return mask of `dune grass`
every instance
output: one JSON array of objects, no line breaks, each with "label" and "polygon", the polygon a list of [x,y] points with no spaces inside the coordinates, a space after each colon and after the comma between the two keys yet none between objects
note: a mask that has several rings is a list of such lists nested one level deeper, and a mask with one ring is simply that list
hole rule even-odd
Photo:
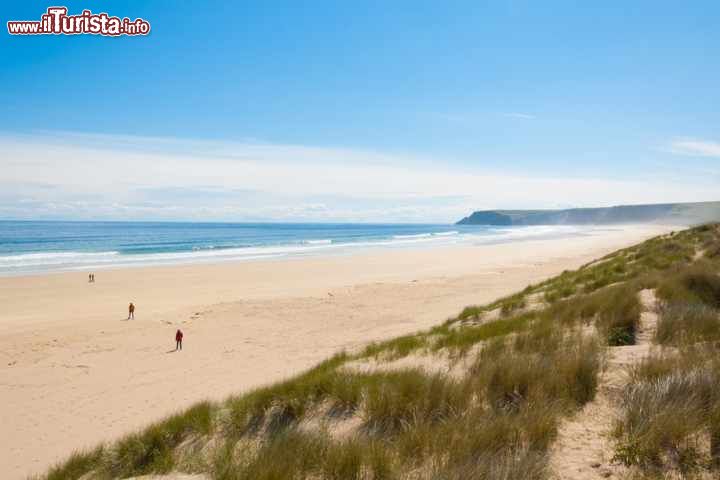
[{"label": "dune grass", "polygon": [[90,472],[94,472],[94,478],[124,478],[152,473],[166,473],[176,468],[176,458],[174,450],[182,441],[192,436],[208,436],[214,428],[213,415],[216,407],[209,402],[201,402],[183,412],[151,425],[142,431],[122,438],[111,447],[101,446],[88,452],[76,452],[68,460],[53,468],[42,478],[46,480],[62,480],[79,478]]},{"label": "dune grass", "polygon": [[543,317],[564,325],[569,326],[579,322],[587,324],[593,324],[609,346],[631,345],[635,343],[635,337],[640,317],[641,307],[637,294],[640,289],[640,283],[629,282],[624,284],[605,288],[590,294],[579,295],[569,300],[554,303],[549,308],[542,312]]},{"label": "dune grass", "polygon": [[631,371],[631,380],[623,393],[623,415],[616,428],[618,443],[616,458],[627,465],[636,465],[647,471],[658,473],[675,470],[685,475],[701,469],[708,470],[715,468],[720,457],[720,394],[717,387],[720,377],[720,356],[715,349],[693,348],[673,355],[659,354],[649,357]]},{"label": "dune grass", "polygon": [[691,265],[670,271],[658,283],[656,292],[661,301],[660,314],[655,342],[662,345],[671,345],[713,341],[720,341],[720,277],[718,273],[720,267],[705,261],[698,261]]},{"label": "dune grass", "polygon": [[[663,306],[656,342],[681,346],[682,354],[653,356],[635,369],[623,397],[622,424],[616,430],[618,460],[651,472],[670,465],[683,471],[710,467],[715,456],[702,448],[703,441],[720,452],[720,403],[715,394],[720,357],[712,347],[719,333],[709,314],[715,308],[718,266],[712,258],[713,246],[720,244],[720,233],[715,225],[658,237],[545,281],[488,305],[467,307],[459,315],[427,331],[373,343],[357,353],[342,352],[302,374],[216,403],[204,402],[107,446],[75,454],[40,478],[45,480],[76,479],[89,474],[93,478],[116,478],[174,471],[202,471],[216,479],[387,479],[426,478],[549,479],[548,454],[561,420],[594,398],[606,346],[634,344],[641,308],[637,294],[642,288],[657,287]],[[470,366],[461,374],[431,373],[415,368],[363,371],[347,368],[350,362],[370,359],[390,363],[412,354],[462,356]],[[351,418],[359,422],[350,436],[338,437],[321,425],[342,424]],[[482,319],[487,312],[500,309],[500,319],[490,321]],[[183,446],[192,441],[209,448],[189,449]],[[704,260],[695,261],[695,251],[704,251]],[[706,310],[690,311],[688,305],[699,305]],[[703,341],[703,351],[692,345],[695,341]]]},{"label": "dune grass", "polygon": [[641,312],[641,305],[637,295],[637,290],[625,285],[608,290],[596,295],[595,301],[601,300],[597,315],[596,326],[603,334],[610,346],[634,345]]},{"label": "dune grass", "polygon": [[91,451],[83,452],[75,452],[66,460],[62,464],[52,467],[44,477],[42,478],[46,480],[58,480],[77,479],[91,471],[96,470],[99,466],[104,457],[105,451],[104,446],[100,446]]},{"label": "dune grass", "polygon": [[526,313],[509,318],[494,321],[478,325],[461,326],[447,331],[444,335],[438,337],[432,346],[435,351],[444,349],[455,352],[464,353],[468,351],[471,347],[482,341],[488,340],[495,337],[503,336],[520,331],[527,327],[531,320],[535,318],[535,313]]},{"label": "dune grass", "polygon": [[667,304],[702,304],[712,308],[720,308],[720,277],[717,273],[717,268],[709,263],[697,262],[694,264],[670,273],[659,285],[657,291],[658,296]]},{"label": "dune grass", "polygon": [[[549,324],[526,317],[527,326],[513,336],[497,335],[477,353],[471,368],[461,379],[414,369],[361,373],[341,368],[350,357],[343,353],[298,377],[230,399],[212,414],[212,404],[203,404],[146,429],[88,457],[81,456],[66,464],[64,472],[95,472],[99,478],[118,478],[149,473],[167,473],[178,465],[173,449],[191,435],[206,436],[221,433],[224,443],[204,469],[218,479],[327,478],[406,478],[409,472],[420,468],[443,478],[461,478],[465,475],[493,475],[489,478],[545,478],[547,450],[554,439],[560,418],[593,398],[602,354],[595,340],[549,328]],[[297,427],[308,412],[321,405],[330,405],[327,415],[359,414],[363,424],[359,435],[339,442],[323,432],[304,432]],[[260,439],[258,447],[238,450],[233,446],[244,440]]]},{"label": "dune grass", "polygon": [[382,359],[390,361],[404,357],[416,351],[428,346],[428,336],[420,334],[412,334],[399,337],[383,342],[373,342],[366,346],[360,357]]},{"label": "dune grass", "polygon": [[704,257],[710,260],[720,260],[720,245],[714,244],[710,244],[705,246],[704,253]]},{"label": "dune grass", "polygon": [[[681,234],[692,239],[703,257],[691,262],[676,263],[646,281],[656,286],[656,294],[660,302],[658,322],[654,342],[663,347],[646,358],[630,371],[630,379],[623,392],[621,415],[614,430],[617,442],[615,459],[638,470],[646,478],[663,478],[673,475],[682,478],[716,478],[720,473],[720,314],[720,265],[712,260],[714,251],[720,244],[720,233],[716,224],[697,228]],[[682,249],[675,246],[670,250],[675,252]]]},{"label": "dune grass", "polygon": [[240,451],[236,455],[226,450],[214,459],[212,470],[213,478],[220,480],[266,480],[308,478],[320,478],[332,480],[358,479],[387,480],[398,478],[393,475],[392,466],[393,461],[387,454],[384,446],[377,442],[362,443],[352,439],[341,442],[334,442],[326,435],[319,433],[311,433],[294,430],[288,430],[274,437],[255,452]]},{"label": "dune grass", "polygon": [[[601,350],[595,340],[549,328],[537,321],[515,337],[496,337],[477,353],[471,369],[461,379],[412,369],[366,374],[341,369],[334,373],[345,378],[345,383],[359,387],[357,413],[362,420],[361,431],[349,439],[337,441],[321,433],[308,433],[297,430],[298,418],[266,435],[260,449],[248,457],[227,454],[215,466],[216,478],[406,478],[410,472],[422,470],[431,478],[462,478],[466,475],[487,478],[543,478],[546,473],[546,452],[555,437],[560,418],[592,399],[597,387],[597,375],[601,362]],[[253,415],[246,409],[245,420]],[[277,462],[269,460],[278,456],[283,458]]]},{"label": "dune grass", "polygon": [[481,306],[477,305],[466,306],[460,313],[455,320],[461,321],[474,320],[480,320],[484,314],[491,312],[495,310],[499,310],[501,316],[506,317],[519,311],[527,306],[527,300],[526,296],[533,292],[532,287],[528,287],[521,292],[501,298],[489,304]]},{"label": "dune grass", "polygon": [[663,345],[673,345],[690,344],[700,342],[720,342],[720,311],[703,305],[693,304],[682,304],[663,307],[660,314],[654,342]]}]

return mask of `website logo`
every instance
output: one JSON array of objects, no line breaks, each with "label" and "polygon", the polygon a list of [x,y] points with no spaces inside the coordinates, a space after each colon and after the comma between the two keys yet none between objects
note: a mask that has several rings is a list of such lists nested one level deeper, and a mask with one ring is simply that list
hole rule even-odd
[{"label": "website logo", "polygon": [[104,12],[95,14],[88,10],[83,10],[81,14],[69,16],[67,7],[59,6],[48,7],[46,14],[42,15],[39,21],[7,21],[8,33],[12,35],[69,35],[88,34],[108,36],[122,36],[149,35],[151,28],[149,22],[141,18],[133,20],[111,16]]}]

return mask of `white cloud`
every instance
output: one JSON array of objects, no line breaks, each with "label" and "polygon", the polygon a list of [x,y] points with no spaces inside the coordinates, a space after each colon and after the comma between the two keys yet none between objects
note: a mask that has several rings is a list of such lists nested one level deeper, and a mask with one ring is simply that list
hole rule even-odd
[{"label": "white cloud", "polygon": [[694,139],[678,139],[671,142],[669,149],[670,152],[680,155],[708,157],[716,157],[720,158],[720,143],[716,142]]},{"label": "white cloud", "polygon": [[616,204],[712,200],[717,196],[716,184],[699,185],[661,179],[635,179],[575,178],[512,173],[452,167],[440,158],[432,159],[348,149],[250,143],[199,141],[99,135],[0,136],[0,218],[60,218],[320,221],[451,222],[479,208],[549,208],[561,203],[592,206]]}]

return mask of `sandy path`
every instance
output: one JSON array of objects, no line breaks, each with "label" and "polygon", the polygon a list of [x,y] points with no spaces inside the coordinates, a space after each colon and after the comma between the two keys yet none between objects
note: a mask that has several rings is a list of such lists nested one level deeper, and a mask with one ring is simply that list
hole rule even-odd
[{"label": "sandy path", "polygon": [[[431,326],[458,312],[464,305],[486,302],[568,269],[577,267],[611,251],[667,230],[659,226],[608,231],[596,236],[547,241],[528,241],[502,245],[365,252],[346,256],[214,265],[132,269],[96,272],[97,283],[88,285],[86,272],[0,279],[0,296],[5,306],[0,318],[0,419],[5,435],[0,436],[0,478],[11,480],[42,471],[74,450],[113,439],[203,398],[215,399],[288,376],[309,367],[338,350]],[[185,332],[185,351],[174,353],[174,331],[179,325]],[[128,301],[133,300],[138,307],[135,321],[124,321]]]},{"label": "sandy path", "polygon": [[611,462],[614,453],[611,432],[618,413],[618,396],[627,383],[627,369],[649,354],[657,324],[656,301],[653,290],[644,290],[639,293],[644,309],[641,315],[640,325],[635,345],[609,348],[609,356],[607,365],[600,377],[597,396],[572,418],[561,425],[558,436],[552,451],[550,464],[557,480],[593,480],[611,477],[618,478],[626,478],[627,471],[621,466]]}]

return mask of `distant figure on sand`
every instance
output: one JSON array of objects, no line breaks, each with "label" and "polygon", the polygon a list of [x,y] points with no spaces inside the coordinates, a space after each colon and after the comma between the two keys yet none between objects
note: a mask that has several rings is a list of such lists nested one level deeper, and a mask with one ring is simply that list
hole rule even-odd
[{"label": "distant figure on sand", "polygon": [[182,346],[183,332],[179,329],[178,329],[175,336],[176,344],[176,351],[178,350],[182,350]]},{"label": "distant figure on sand", "polygon": [[95,280],[94,275],[93,273],[90,273],[88,279],[89,283],[94,283]]},{"label": "distant figure on sand", "polygon": [[128,320],[130,319],[134,319],[134,313],[135,307],[133,303],[131,302],[129,305],[128,310],[129,314],[128,316]]}]

